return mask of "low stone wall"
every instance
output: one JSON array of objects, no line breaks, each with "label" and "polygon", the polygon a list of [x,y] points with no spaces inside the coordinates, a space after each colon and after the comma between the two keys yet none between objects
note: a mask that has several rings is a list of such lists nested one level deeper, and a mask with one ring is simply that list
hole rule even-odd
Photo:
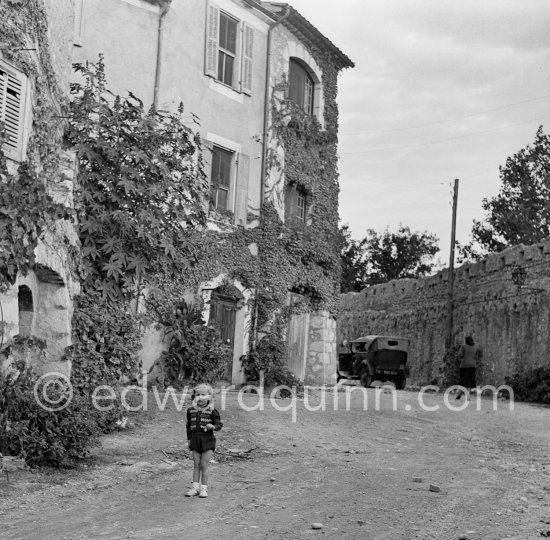
[{"label": "low stone wall", "polygon": [[[530,246],[515,246],[474,264],[466,264],[456,269],[454,286],[453,337],[454,343],[462,343],[465,335],[472,335],[476,344],[483,348],[483,357],[479,378],[483,384],[502,384],[505,377],[526,368],[550,364],[550,240]],[[409,382],[421,384],[441,381],[441,370],[445,347],[446,301],[448,274],[448,268],[428,278],[415,280],[399,280],[367,288],[361,292],[342,295],[337,328],[338,342],[370,334],[385,334],[402,335],[411,339],[411,351],[409,359],[411,370]],[[525,280],[522,287],[515,284],[511,274],[521,268],[525,273]]]}]

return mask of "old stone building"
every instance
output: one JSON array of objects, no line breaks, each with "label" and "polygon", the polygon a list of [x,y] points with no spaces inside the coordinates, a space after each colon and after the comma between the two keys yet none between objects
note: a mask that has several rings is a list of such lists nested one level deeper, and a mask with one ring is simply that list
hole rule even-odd
[{"label": "old stone building", "polygon": [[[2,149],[6,158],[7,175],[0,179],[0,189],[6,197],[10,179],[16,183],[25,173],[18,170],[23,161],[29,162],[30,174],[38,184],[36,189],[31,186],[30,192],[15,193],[15,199],[34,196],[40,186],[44,186],[47,194],[70,209],[73,203],[73,185],[76,169],[73,156],[61,148],[71,71],[74,24],[74,0],[31,0],[24,2],[6,0],[0,4],[0,120],[4,128],[5,143]],[[45,231],[35,247],[33,263],[27,272],[17,272],[15,279],[5,279],[11,272],[4,267],[4,279],[0,280],[0,335],[5,345],[13,336],[21,336],[18,354],[25,356],[25,349],[34,348],[33,358],[39,360],[38,370],[70,373],[70,362],[61,360],[65,347],[71,344],[71,321],[74,296],[78,293],[79,285],[73,271],[70,252],[79,248],[71,220],[55,220]],[[17,234],[14,216],[24,220],[22,206],[13,209],[14,214],[0,212],[0,225],[3,242],[9,242],[12,234]],[[32,207],[38,214],[41,200],[36,194],[36,204]],[[4,362],[9,353],[5,349],[2,358]],[[10,250],[3,244],[4,256]],[[38,342],[41,355],[35,355]]]},{"label": "old stone building", "polygon": [[[289,4],[251,0],[55,0],[6,1],[2,9],[1,95],[9,106],[17,95],[18,121],[2,112],[13,134],[7,147],[12,172],[26,158],[55,199],[71,206],[75,163],[61,147],[68,93],[72,62],[94,62],[103,54],[108,87],[123,96],[130,90],[148,106],[175,112],[183,102],[185,121],[200,135],[206,175],[210,183],[208,231],[203,235],[208,246],[194,263],[194,273],[181,272],[189,291],[184,300],[204,305],[204,321],[219,328],[224,341],[233,348],[232,382],[244,382],[240,358],[248,352],[250,343],[277,328],[290,351],[289,366],[299,378],[318,383],[334,380],[336,344],[335,317],[339,286],[339,259],[336,245],[338,221],[337,133],[338,129],[337,76],[342,69],[354,66],[351,60]],[[36,265],[2,294],[5,337],[28,334],[45,340],[48,362],[57,361],[70,341],[71,302],[79,287],[72,268],[78,248],[70,220],[60,220],[36,247]],[[145,369],[157,358],[163,345],[152,327],[144,333],[142,357]],[[68,361],[59,370],[69,371]]]},{"label": "old stone building", "polygon": [[[324,270],[323,253],[330,249],[318,247],[318,255],[306,254],[307,235],[316,236],[334,246],[338,215],[337,201],[338,183],[336,164],[337,116],[337,75],[341,69],[353,66],[349,58],[288,4],[247,0],[193,0],[182,2],[134,0],[83,0],[77,4],[80,36],[74,47],[76,61],[96,61],[100,53],[104,55],[108,85],[121,95],[129,90],[156,108],[174,111],[182,101],[188,119],[199,118],[196,127],[202,138],[207,173],[212,187],[209,205],[209,228],[232,244],[231,255],[218,254],[216,261],[202,262],[205,271],[199,283],[189,279],[189,298],[204,302],[204,320],[220,327],[223,339],[233,347],[232,381],[237,384],[245,380],[239,358],[248,352],[250,340],[262,335],[267,319],[257,329],[255,299],[285,293],[288,325],[284,336],[290,348],[290,367],[299,378],[315,382],[330,382],[334,376],[336,347],[334,314],[338,291],[339,269],[335,247]],[[257,227],[268,215],[273,221],[272,231],[281,226],[280,238],[285,242],[294,236],[303,253],[292,269],[282,255],[275,261],[269,233],[242,234]],[[143,363],[145,368],[157,358],[162,346],[153,328],[144,335]],[[293,134],[303,132],[300,144],[291,143]],[[262,275],[264,279],[249,280],[250,272]],[[272,306],[270,318],[284,306]]]}]

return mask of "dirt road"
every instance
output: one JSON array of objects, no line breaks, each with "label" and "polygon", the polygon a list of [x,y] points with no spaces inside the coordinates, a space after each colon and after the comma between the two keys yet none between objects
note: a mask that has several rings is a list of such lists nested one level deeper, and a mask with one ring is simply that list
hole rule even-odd
[{"label": "dirt road", "polygon": [[[294,423],[291,411],[275,410],[293,405],[291,400],[265,401],[265,411],[245,411],[239,406],[237,393],[228,393],[222,417],[225,426],[218,436],[220,450],[212,467],[209,499],[183,497],[190,484],[192,464],[184,450],[185,418],[173,403],[162,412],[148,396],[148,411],[139,416],[135,428],[105,437],[89,465],[73,471],[22,472],[8,484],[0,478],[0,537],[12,539],[164,538],[185,539],[337,538],[398,539],[531,539],[550,535],[550,409],[515,403],[515,411],[510,411],[508,402],[498,401],[498,411],[492,410],[492,401],[483,399],[478,412],[474,400],[464,412],[449,411],[441,394],[425,395],[425,404],[440,410],[427,412],[420,407],[417,392],[397,392],[397,408],[391,394],[380,394],[380,410],[375,410],[375,389],[369,389],[366,412],[362,396],[355,390],[351,395],[350,410],[346,410],[345,393],[337,393],[338,410],[334,410],[334,392],[326,394],[325,411],[309,411],[302,399],[296,402]],[[250,408],[258,403],[258,395],[246,394],[242,402]],[[309,409],[321,403],[319,390],[308,400]],[[429,491],[430,483],[439,487],[441,492]],[[312,530],[312,523],[322,523],[322,529]]]}]

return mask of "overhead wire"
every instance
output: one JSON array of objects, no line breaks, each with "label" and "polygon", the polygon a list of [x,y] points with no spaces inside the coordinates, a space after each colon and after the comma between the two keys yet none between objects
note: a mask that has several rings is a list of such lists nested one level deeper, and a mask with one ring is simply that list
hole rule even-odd
[{"label": "overhead wire", "polygon": [[343,133],[342,136],[378,135],[376,134],[392,133],[433,126],[466,119],[482,115],[490,112],[494,112],[500,110],[527,103],[538,101],[549,98],[550,94],[547,94],[542,96],[508,104],[463,116],[450,118],[438,121],[399,128],[369,132],[353,133]]},{"label": "overhead wire", "polygon": [[398,146],[378,148],[349,152],[338,153],[340,156],[349,155],[354,155],[393,150],[399,150],[411,148],[415,148],[461,139],[481,134],[484,134],[508,128],[548,119],[550,116],[544,116],[546,117],[532,119],[525,121],[480,131],[468,133],[463,135],[430,141],[409,145]]}]

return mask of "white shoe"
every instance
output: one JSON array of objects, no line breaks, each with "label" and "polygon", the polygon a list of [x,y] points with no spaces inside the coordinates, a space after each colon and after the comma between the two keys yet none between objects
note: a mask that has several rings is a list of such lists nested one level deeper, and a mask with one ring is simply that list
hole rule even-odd
[{"label": "white shoe", "polygon": [[207,486],[205,485],[201,485],[200,488],[199,492],[199,496],[200,498],[204,498],[208,497]]},{"label": "white shoe", "polygon": [[198,482],[193,482],[193,486],[192,487],[185,495],[188,497],[199,495],[200,491],[199,484]]}]

